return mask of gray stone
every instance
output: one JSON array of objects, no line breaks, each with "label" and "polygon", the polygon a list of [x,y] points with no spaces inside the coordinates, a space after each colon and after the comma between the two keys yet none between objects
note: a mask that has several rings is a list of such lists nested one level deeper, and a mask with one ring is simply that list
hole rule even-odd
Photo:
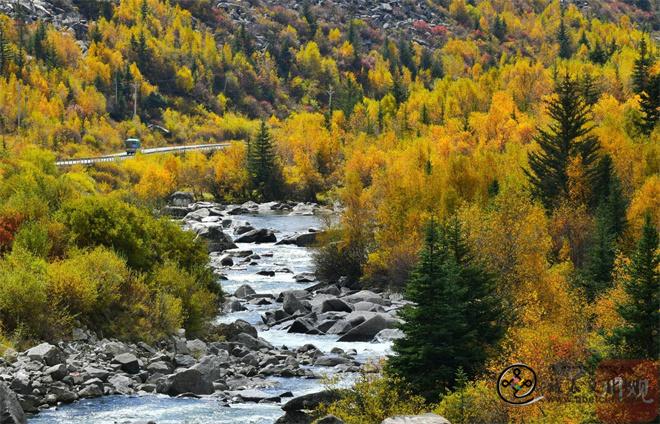
[{"label": "gray stone", "polygon": [[42,362],[50,366],[58,364],[64,362],[65,356],[63,352],[57,347],[51,344],[47,343],[42,343],[28,350],[26,353],[29,358],[33,360]]},{"label": "gray stone", "polygon": [[397,328],[394,329],[384,329],[377,333],[373,340],[374,342],[382,343],[391,341],[405,337],[403,331]]},{"label": "gray stone", "polygon": [[322,390],[324,391],[306,394],[292,399],[282,406],[283,411],[291,411],[312,410],[319,406],[321,403],[328,404],[341,399],[343,392],[340,390]]},{"label": "gray stone", "polygon": [[352,325],[347,321],[345,320],[338,320],[328,331],[327,329],[326,334],[335,334],[339,335],[344,334],[352,329]]},{"label": "gray stone", "polygon": [[373,303],[381,305],[386,305],[390,302],[381,297],[381,296],[371,291],[367,290],[364,290],[345,296],[342,299],[350,303],[355,303],[364,301]]},{"label": "gray stone", "polygon": [[95,384],[91,384],[86,386],[80,390],[78,392],[78,396],[81,398],[90,398],[99,397],[103,395],[103,391],[101,387]]},{"label": "gray stone", "polygon": [[252,295],[256,294],[256,293],[252,287],[247,284],[243,284],[245,285],[241,285],[234,293],[234,296],[238,298],[246,298]]},{"label": "gray stone", "polygon": [[117,355],[113,358],[112,363],[119,364],[122,370],[130,374],[136,374],[140,372],[140,365],[137,357],[131,353],[124,353]]},{"label": "gray stone", "polygon": [[276,237],[272,230],[266,229],[254,229],[256,230],[249,231],[239,236],[235,241],[237,243],[269,243],[277,241]]},{"label": "gray stone", "polygon": [[191,193],[178,191],[169,196],[169,201],[171,205],[176,206],[182,207],[190,205],[194,202],[194,195]]},{"label": "gray stone", "polygon": [[287,293],[284,298],[283,305],[283,309],[287,314],[293,315],[299,312],[306,313],[307,309],[301,301],[292,293]]},{"label": "gray stone", "polygon": [[378,314],[355,327],[342,336],[338,341],[341,342],[366,341],[370,341],[382,330],[388,328],[394,328],[398,325],[397,321],[383,314]]},{"label": "gray stone", "polygon": [[84,372],[92,378],[97,378],[104,381],[108,378],[109,374],[109,371],[89,366],[91,367],[85,367]]},{"label": "gray stone", "polygon": [[211,226],[202,228],[198,233],[198,238],[201,237],[208,241],[208,252],[219,252],[236,248],[236,244],[232,241],[231,237],[224,232],[221,226]]},{"label": "gray stone", "polygon": [[152,373],[158,373],[167,374],[171,372],[172,368],[167,362],[163,361],[157,361],[152,363],[147,366],[147,370]]},{"label": "gray stone", "polygon": [[388,418],[382,421],[381,424],[451,424],[448,420],[441,416],[431,413],[421,415],[413,416],[399,416]]},{"label": "gray stone", "polygon": [[212,394],[214,390],[212,383],[208,381],[200,371],[196,369],[187,369],[168,376],[168,394],[174,396],[186,393],[191,393],[201,395]]},{"label": "gray stone", "polygon": [[337,298],[329,298],[324,300],[319,304],[313,304],[312,311],[319,313],[323,313],[331,311],[337,311],[352,312],[352,308],[348,304],[342,300]]},{"label": "gray stone", "polygon": [[51,376],[53,380],[60,380],[65,377],[68,373],[68,372],[67,368],[65,364],[56,364],[58,365],[53,365],[53,366],[46,369],[44,373]]},{"label": "gray stone", "polygon": [[201,358],[203,356],[207,354],[208,348],[206,344],[202,340],[196,339],[187,341],[187,347],[193,357],[197,358]]},{"label": "gray stone", "polygon": [[352,364],[353,362],[351,359],[336,355],[324,355],[319,357],[315,360],[314,365],[319,366],[324,366],[333,367],[337,365],[344,364]]},{"label": "gray stone", "polygon": [[16,395],[4,382],[0,382],[0,423],[5,424],[26,424],[27,420],[22,407]]},{"label": "gray stone", "polygon": [[113,387],[116,393],[124,394],[125,395],[130,394],[134,391],[130,388],[133,383],[133,380],[125,375],[118,374],[113,376],[108,379],[108,383]]}]

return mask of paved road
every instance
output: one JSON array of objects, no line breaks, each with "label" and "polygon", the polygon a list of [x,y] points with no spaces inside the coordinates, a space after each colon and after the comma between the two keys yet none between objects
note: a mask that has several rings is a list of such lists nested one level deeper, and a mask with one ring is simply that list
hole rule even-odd
[{"label": "paved road", "polygon": [[[177,152],[188,151],[198,151],[222,149],[228,146],[230,143],[227,142],[223,143],[196,145],[174,146],[141,149],[139,154],[157,154]],[[56,161],[56,166],[87,165],[102,162],[118,161],[133,157],[132,155],[127,155],[125,152],[90,158],[79,158]]]}]

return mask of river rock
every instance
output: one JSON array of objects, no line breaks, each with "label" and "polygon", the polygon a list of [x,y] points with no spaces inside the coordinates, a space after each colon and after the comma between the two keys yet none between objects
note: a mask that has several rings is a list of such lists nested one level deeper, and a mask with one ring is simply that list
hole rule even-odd
[{"label": "river rock", "polygon": [[275,244],[282,245],[293,245],[301,247],[306,247],[314,245],[317,239],[319,232],[309,232],[307,233],[303,233],[290,236],[279,241]]},{"label": "river rock", "polygon": [[333,367],[337,365],[344,364],[353,364],[352,360],[348,358],[336,355],[324,355],[317,358],[314,363],[315,366],[322,366]]},{"label": "river rock", "polygon": [[137,357],[131,353],[123,353],[118,355],[113,358],[112,363],[119,364],[122,370],[130,374],[136,374],[140,372],[140,365]]},{"label": "river rock", "polygon": [[324,390],[319,392],[311,393],[296,397],[290,400],[281,407],[285,411],[291,411],[312,410],[319,406],[322,403],[327,404],[340,400],[344,392],[340,390]]},{"label": "river rock", "polygon": [[326,334],[334,334],[339,335],[344,334],[351,330],[353,327],[348,321],[344,320],[339,320],[331,327],[326,331]]},{"label": "river rock", "polygon": [[51,366],[44,371],[44,374],[49,375],[50,375],[53,380],[60,380],[65,377],[68,373],[67,366],[64,364],[59,364]]},{"label": "river rock", "polygon": [[254,229],[256,230],[249,231],[243,234],[234,241],[237,243],[268,243],[277,241],[276,237],[272,230],[266,229]]},{"label": "river rock", "polygon": [[310,424],[313,422],[313,418],[309,415],[303,412],[299,411],[287,411],[284,415],[276,420],[274,424]]},{"label": "river rock", "polygon": [[296,297],[294,293],[287,293],[284,298],[283,305],[283,309],[287,314],[293,315],[299,312],[306,313],[307,309],[303,303]]},{"label": "river rock", "polygon": [[127,395],[133,393],[131,386],[133,384],[133,380],[127,376],[122,374],[118,374],[113,376],[108,379],[108,383],[112,386],[115,392],[120,394]]},{"label": "river rock", "polygon": [[169,196],[169,203],[174,206],[184,207],[189,205],[194,202],[194,195],[191,193],[178,191]]},{"label": "river rock", "polygon": [[338,341],[341,342],[366,341],[370,341],[382,330],[388,328],[394,328],[398,325],[397,321],[382,314],[378,314],[355,327],[342,336]]},{"label": "river rock", "polygon": [[99,385],[95,384],[89,384],[78,391],[78,396],[81,398],[90,398],[99,397],[103,395],[103,391],[101,387]]},{"label": "river rock", "polygon": [[373,340],[374,342],[383,343],[391,341],[398,339],[403,338],[405,335],[402,330],[396,328],[388,329],[384,329],[377,333]]},{"label": "river rock", "polygon": [[371,291],[367,290],[363,290],[343,297],[342,299],[347,302],[352,303],[365,302],[369,302],[381,305],[387,305],[389,302],[381,297],[381,296]]},{"label": "river rock", "polygon": [[[320,302],[320,303],[312,301],[312,310],[317,313],[323,313],[331,311],[337,311],[352,312],[352,308],[348,304],[342,300],[337,298],[328,298]],[[323,295],[326,296],[331,296],[329,295]]]},{"label": "river rock", "polygon": [[247,298],[248,296],[256,294],[255,290],[250,286],[247,284],[243,284],[234,292],[234,296],[240,298]]},{"label": "river rock", "polygon": [[251,231],[253,231],[256,229],[250,225],[241,225],[237,227],[236,227],[234,231],[235,234],[238,235],[242,235]]},{"label": "river rock", "polygon": [[208,381],[200,371],[196,369],[185,369],[168,376],[167,381],[167,393],[172,396],[176,396],[186,393],[192,393],[198,395],[203,395],[212,394],[214,390],[212,383]]},{"label": "river rock", "polygon": [[26,424],[27,420],[22,407],[21,406],[16,395],[4,382],[0,382],[0,423],[5,424]]},{"label": "river rock", "polygon": [[51,366],[64,362],[65,357],[62,351],[57,347],[51,344],[47,343],[42,343],[28,350],[25,354],[32,360],[39,361]]},{"label": "river rock", "polygon": [[208,241],[208,252],[219,252],[237,248],[236,244],[232,241],[231,237],[224,232],[221,226],[208,226],[201,228],[198,232],[198,238],[201,237]]},{"label": "river rock", "polygon": [[364,301],[360,301],[358,302],[353,304],[353,307],[355,311],[359,311],[380,312],[384,312],[384,308],[380,305],[375,303]]},{"label": "river rock", "polygon": [[451,424],[448,420],[441,416],[431,413],[421,415],[413,416],[397,416],[385,419],[380,424]]},{"label": "river rock", "polygon": [[199,362],[191,368],[200,372],[207,381],[212,382],[216,381],[223,377],[226,373],[226,369],[228,365],[224,360],[219,357],[214,355],[208,355],[201,358]]},{"label": "river rock", "polygon": [[320,334],[319,330],[315,329],[313,322],[307,319],[303,318],[299,318],[294,320],[287,332],[290,333],[313,334]]},{"label": "river rock", "polygon": [[184,217],[184,221],[196,221],[200,222],[205,218],[209,217],[210,213],[209,209],[203,208],[202,209],[198,209],[189,213]]}]

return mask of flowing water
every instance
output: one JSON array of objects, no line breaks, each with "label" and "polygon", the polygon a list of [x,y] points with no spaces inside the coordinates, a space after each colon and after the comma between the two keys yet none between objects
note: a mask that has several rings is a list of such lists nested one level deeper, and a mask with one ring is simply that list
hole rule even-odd
[{"label": "flowing water", "polygon": [[[229,407],[222,406],[218,399],[213,397],[177,399],[161,395],[145,395],[141,396],[111,396],[95,399],[89,399],[45,411],[29,420],[30,424],[69,424],[73,422],[94,424],[143,423],[151,420],[160,424],[179,423],[232,423],[261,424],[272,423],[283,414],[280,405],[247,403],[233,404]],[[225,292],[230,294],[243,284],[248,284],[258,293],[271,293],[276,295],[285,290],[306,288],[314,283],[300,284],[293,279],[296,274],[313,271],[312,251],[308,248],[286,245],[241,243],[238,249],[249,250],[261,256],[257,265],[237,265],[226,271],[227,280],[221,282]],[[389,343],[337,342],[338,336],[320,335],[288,334],[285,330],[269,330],[263,326],[261,316],[265,311],[277,308],[277,305],[255,306],[246,303],[248,310],[219,316],[218,322],[232,322],[238,319],[246,320],[257,327],[260,336],[277,347],[286,346],[292,350],[309,342],[324,352],[328,352],[334,347],[357,350],[357,360],[364,362],[384,356],[390,349]],[[235,220],[248,222],[256,228],[269,228],[275,231],[278,239],[313,228],[318,228],[323,224],[318,216],[292,215],[270,212],[264,212],[259,214],[235,216]],[[269,393],[278,394],[289,390],[296,396],[320,390],[323,384],[321,379],[289,378],[271,377],[272,387],[258,389]],[[355,376],[342,373],[340,385],[349,385]],[[267,277],[256,274],[261,270],[276,270],[275,277]],[[319,374],[332,374],[332,368],[313,368]]]}]

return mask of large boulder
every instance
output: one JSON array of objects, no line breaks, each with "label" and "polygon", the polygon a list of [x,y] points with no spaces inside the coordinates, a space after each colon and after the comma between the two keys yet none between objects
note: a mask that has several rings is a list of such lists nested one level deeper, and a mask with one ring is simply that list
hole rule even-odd
[{"label": "large boulder", "polygon": [[4,382],[0,382],[0,424],[27,424],[27,419],[16,395]]},{"label": "large boulder", "polygon": [[234,296],[238,298],[247,298],[252,295],[256,294],[255,290],[250,286],[247,284],[243,284],[234,292]]},{"label": "large boulder", "polygon": [[200,229],[197,234],[197,238],[202,237],[208,241],[208,252],[219,252],[231,249],[235,249],[237,247],[229,235],[224,232],[221,226],[207,226]]},{"label": "large boulder", "polygon": [[27,356],[32,360],[42,362],[47,365],[52,366],[58,364],[63,363],[65,359],[64,353],[57,347],[51,344],[47,343],[42,343],[34,347],[33,347],[26,352]]},{"label": "large boulder", "polygon": [[[319,313],[323,313],[327,312],[334,311],[352,312],[352,308],[347,303],[340,299],[336,298],[328,298],[323,300],[319,303],[312,302],[312,311]],[[330,294],[325,296],[331,296]]]},{"label": "large boulder", "polygon": [[205,379],[211,383],[218,380],[226,374],[226,369],[228,365],[221,357],[213,355],[208,355],[201,358],[199,362],[191,368],[200,372]]},{"label": "large boulder", "polygon": [[303,303],[296,297],[294,293],[287,293],[284,297],[283,306],[283,310],[287,313],[291,315],[298,313],[306,313],[307,309]]},{"label": "large boulder", "polygon": [[313,334],[320,334],[320,331],[314,327],[314,323],[310,320],[303,318],[299,318],[294,320],[287,332],[290,333]]},{"label": "large boulder", "polygon": [[361,290],[361,291],[345,296],[342,299],[347,302],[352,303],[365,302],[369,302],[381,305],[388,305],[389,301],[385,299],[380,295],[368,290]]},{"label": "large boulder", "polygon": [[268,243],[277,241],[276,237],[272,230],[266,229],[254,229],[256,230],[249,231],[239,236],[235,241],[237,243]]},{"label": "large boulder", "polygon": [[213,384],[197,369],[185,369],[168,376],[167,381],[168,388],[167,393],[172,396],[174,396],[186,393],[192,393],[198,395],[205,395],[212,394],[214,390]]},{"label": "large boulder", "polygon": [[191,193],[178,191],[174,193],[169,197],[169,203],[174,206],[184,207],[189,205],[194,202],[194,195]]},{"label": "large boulder", "polygon": [[389,328],[396,328],[398,321],[383,314],[377,314],[352,329],[342,336],[338,341],[342,342],[367,341],[371,341],[381,330]]},{"label": "large boulder", "polygon": [[124,353],[117,355],[113,358],[112,363],[119,364],[122,370],[127,373],[132,374],[136,374],[140,372],[140,365],[137,357],[131,353]]},{"label": "large boulder", "polygon": [[319,233],[317,232],[310,232],[306,233],[296,234],[283,239],[275,244],[294,245],[302,247],[306,247],[311,246],[315,244]]},{"label": "large boulder", "polygon": [[327,404],[340,400],[344,392],[341,390],[324,390],[319,392],[311,393],[296,397],[290,400],[282,406],[283,410],[288,412],[291,411],[312,410],[319,406],[322,403]]},{"label": "large boulder", "polygon": [[421,415],[413,416],[397,416],[385,419],[380,424],[451,424],[448,420],[441,416],[431,413]]},{"label": "large boulder", "polygon": [[344,424],[344,421],[337,417],[333,415],[326,415],[315,422],[315,424]]},{"label": "large boulder", "polygon": [[245,333],[257,338],[257,331],[255,327],[254,327],[246,321],[239,319],[234,322],[229,324],[220,323],[215,325],[210,331],[210,338],[223,338],[226,340],[231,340],[235,338],[238,334]]}]

